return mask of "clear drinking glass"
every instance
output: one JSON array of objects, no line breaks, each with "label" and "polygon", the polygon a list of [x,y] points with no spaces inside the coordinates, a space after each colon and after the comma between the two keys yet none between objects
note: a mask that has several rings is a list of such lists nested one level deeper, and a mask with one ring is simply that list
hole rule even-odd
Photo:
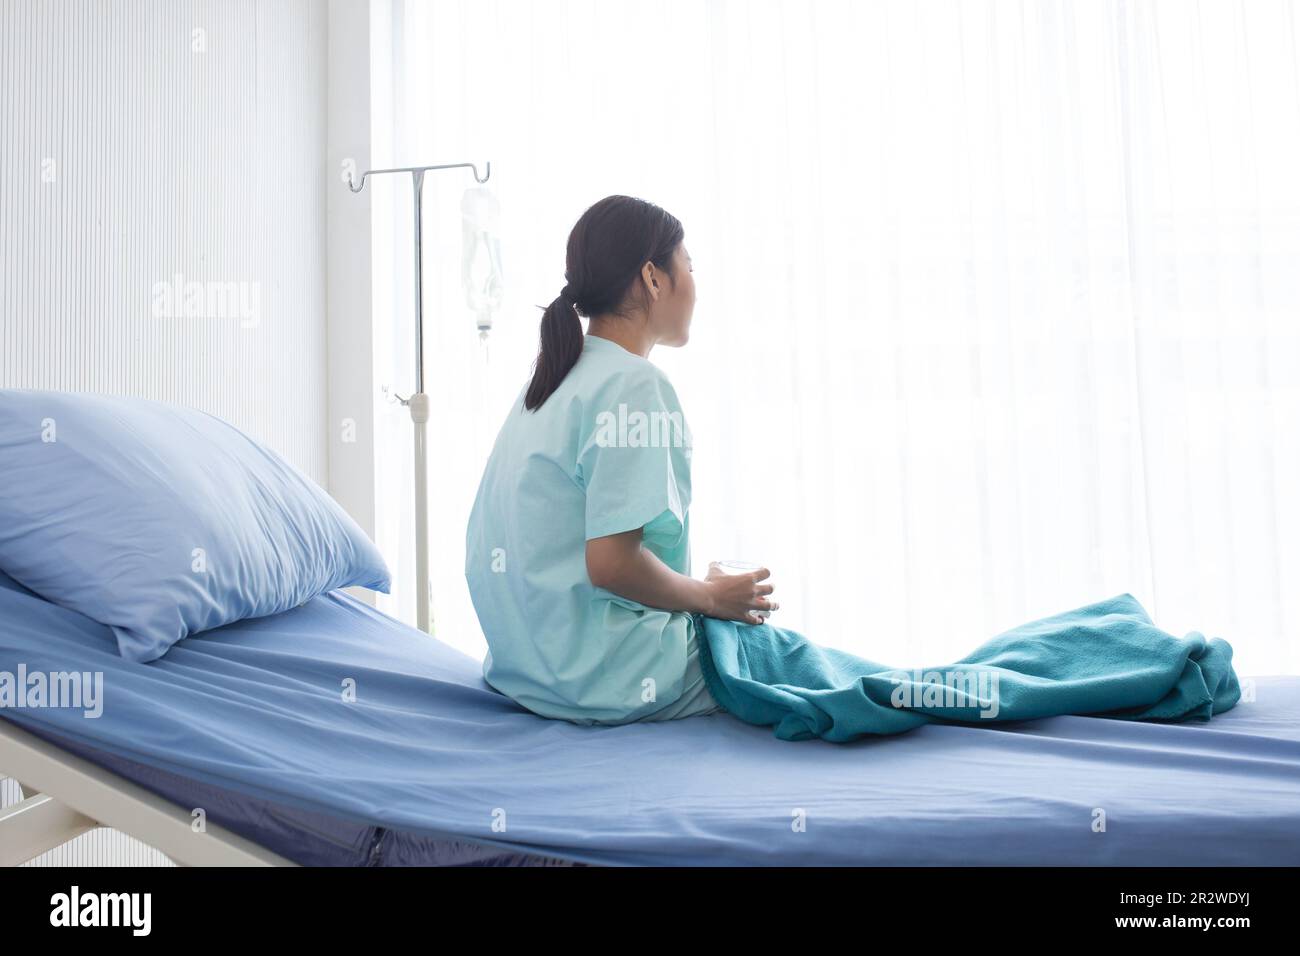
[{"label": "clear drinking glass", "polygon": [[[762,565],[744,561],[735,560],[717,561],[717,565],[722,572],[729,575],[751,573],[761,569]],[[771,611],[766,609],[754,609],[750,612],[765,620],[770,617]]]}]

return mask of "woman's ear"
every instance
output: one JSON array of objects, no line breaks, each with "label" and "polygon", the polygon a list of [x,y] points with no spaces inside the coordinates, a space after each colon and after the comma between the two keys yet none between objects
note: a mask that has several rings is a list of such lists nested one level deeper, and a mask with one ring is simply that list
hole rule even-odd
[{"label": "woman's ear", "polygon": [[643,267],[642,272],[642,276],[643,282],[652,301],[657,298],[659,292],[658,271],[652,261],[647,261]]}]

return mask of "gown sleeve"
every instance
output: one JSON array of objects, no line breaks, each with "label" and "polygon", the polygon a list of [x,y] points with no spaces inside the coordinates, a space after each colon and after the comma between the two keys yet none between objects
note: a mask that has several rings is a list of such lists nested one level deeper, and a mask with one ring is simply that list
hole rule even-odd
[{"label": "gown sleeve", "polygon": [[577,461],[577,479],[585,491],[585,532],[587,540],[641,528],[646,541],[675,545],[685,532],[687,511],[690,503],[690,433],[675,392],[667,377],[656,369],[648,369],[641,375],[626,377],[599,402],[584,422],[585,433]]}]

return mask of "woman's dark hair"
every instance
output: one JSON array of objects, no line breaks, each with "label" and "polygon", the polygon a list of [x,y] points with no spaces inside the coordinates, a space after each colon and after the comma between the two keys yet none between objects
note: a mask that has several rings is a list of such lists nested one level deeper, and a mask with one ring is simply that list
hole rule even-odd
[{"label": "woman's dark hair", "polygon": [[585,210],[568,237],[565,276],[568,284],[545,311],[541,321],[539,351],[523,404],[531,411],[543,405],[580,358],[583,346],[583,331],[579,315],[625,314],[623,302],[630,286],[637,281],[647,260],[668,274],[674,290],[673,255],[685,236],[681,221],[653,203],[624,195],[611,195]]}]

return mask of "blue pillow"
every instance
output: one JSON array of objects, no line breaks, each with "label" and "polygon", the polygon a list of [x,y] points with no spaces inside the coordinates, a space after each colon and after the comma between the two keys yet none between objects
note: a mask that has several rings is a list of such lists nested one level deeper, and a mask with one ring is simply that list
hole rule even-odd
[{"label": "blue pillow", "polygon": [[274,614],[297,606],[326,591],[354,585],[388,592],[390,576],[381,554],[352,519],[316,484],[265,447],[222,420],[196,410],[142,399],[49,391],[0,389],[0,570],[49,601],[77,611],[114,629],[122,657],[143,662],[161,657],[171,645],[189,635],[243,619]]},{"label": "blue pillow", "polygon": [[14,580],[2,571],[0,571],[0,590],[10,590],[22,594],[32,595],[35,594]]}]

